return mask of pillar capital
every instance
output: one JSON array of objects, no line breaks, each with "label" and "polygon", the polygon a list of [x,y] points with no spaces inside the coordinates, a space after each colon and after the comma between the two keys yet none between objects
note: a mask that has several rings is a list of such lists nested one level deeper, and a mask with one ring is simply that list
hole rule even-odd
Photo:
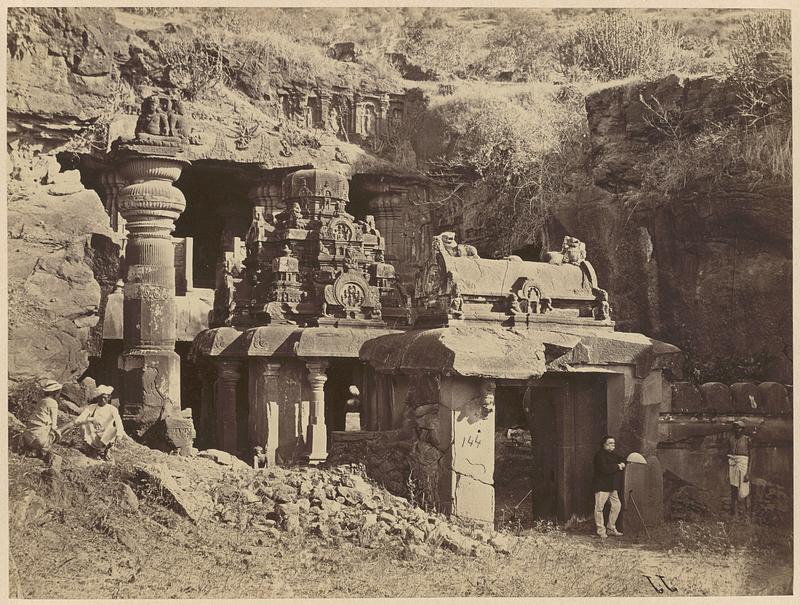
[{"label": "pillar capital", "polygon": [[264,358],[254,357],[250,359],[251,366],[255,368],[258,375],[265,377],[277,377],[283,364],[270,358]]},{"label": "pillar capital", "polygon": [[240,359],[230,358],[218,358],[214,360],[218,371],[218,379],[228,382],[231,381],[237,381],[240,379],[244,366],[244,361]]}]

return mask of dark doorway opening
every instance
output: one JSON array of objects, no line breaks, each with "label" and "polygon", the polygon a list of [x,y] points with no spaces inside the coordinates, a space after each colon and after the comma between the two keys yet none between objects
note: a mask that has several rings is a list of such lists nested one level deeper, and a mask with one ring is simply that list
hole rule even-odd
[{"label": "dark doorway opening", "polygon": [[531,434],[523,408],[522,402],[526,387],[497,385],[495,396],[495,468],[494,477],[495,499],[495,527],[513,529],[523,528],[532,526],[534,518],[531,498],[533,487],[533,456]]},{"label": "dark doorway opening", "polygon": [[524,261],[531,261],[536,262],[541,261],[542,255],[542,244],[534,243],[525,246],[511,252],[511,254],[518,256]]},{"label": "dark doorway opening", "polygon": [[591,517],[593,509],[593,493],[592,486],[593,458],[607,425],[605,380],[601,375],[572,375],[568,378],[548,377],[530,386],[513,386],[499,385],[496,390],[495,519],[497,525],[510,524],[529,528],[536,519],[566,521],[572,518],[583,519]]},{"label": "dark doorway opening", "polygon": [[350,398],[349,387],[354,384],[363,394],[363,386],[362,367],[358,359],[342,358],[329,360],[329,366],[327,370],[327,379],[324,387],[325,397],[325,405],[326,423],[330,444],[330,431],[345,431],[346,402]]},{"label": "dark doorway opening", "polygon": [[120,395],[119,387],[120,381],[118,366],[118,359],[122,352],[122,340],[104,340],[100,356],[89,356],[89,366],[79,378],[80,381],[87,377],[93,379],[98,386],[102,384],[114,387],[114,392],[112,395],[112,400],[119,399]]},{"label": "dark doorway opening", "polygon": [[180,178],[174,185],[184,193],[187,203],[186,208],[176,222],[174,237],[193,237],[193,275],[195,288],[215,288],[217,264],[221,261],[223,248],[232,245],[232,237],[244,238],[252,220],[252,204],[247,197],[248,181],[243,178],[241,171],[229,166],[220,166],[201,162],[183,170]]}]

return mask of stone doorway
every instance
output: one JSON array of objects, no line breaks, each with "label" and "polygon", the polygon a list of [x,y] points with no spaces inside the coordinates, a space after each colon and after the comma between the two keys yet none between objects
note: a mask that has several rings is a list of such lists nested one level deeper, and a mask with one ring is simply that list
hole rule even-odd
[{"label": "stone doorway", "polygon": [[524,528],[531,527],[534,519],[532,502],[533,476],[533,454],[531,432],[522,404],[526,388],[522,386],[512,386],[498,385],[495,392],[495,459],[494,482],[495,506],[495,527]]},{"label": "stone doorway", "polygon": [[362,394],[363,402],[363,376],[362,365],[358,359],[342,358],[335,358],[329,360],[329,366],[326,372],[327,378],[324,388],[325,394],[325,415],[329,441],[331,431],[345,431],[345,403],[350,398],[349,391],[350,385],[355,385]]},{"label": "stone doorway", "polygon": [[495,498],[496,524],[511,519],[525,527],[530,527],[536,519],[566,521],[574,517],[581,519],[591,516],[593,507],[592,474],[593,457],[607,428],[606,395],[605,378],[599,375],[572,375],[568,377],[547,376],[530,387],[498,385],[496,393]]}]

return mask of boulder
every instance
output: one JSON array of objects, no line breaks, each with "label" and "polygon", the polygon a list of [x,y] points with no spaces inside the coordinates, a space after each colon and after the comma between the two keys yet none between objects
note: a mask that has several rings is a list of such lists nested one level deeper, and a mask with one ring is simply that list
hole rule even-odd
[{"label": "boulder", "polygon": [[20,495],[11,499],[9,503],[9,525],[13,528],[20,528],[26,525],[31,525],[36,523],[44,517],[48,510],[47,502],[32,490],[27,490]]},{"label": "boulder", "polygon": [[172,507],[177,512],[184,515],[194,522],[198,522],[209,517],[214,509],[213,503],[209,495],[204,492],[185,490],[181,488],[173,475],[165,464],[154,464],[145,466],[136,466],[134,470],[136,479],[139,484],[155,490],[168,506]]}]

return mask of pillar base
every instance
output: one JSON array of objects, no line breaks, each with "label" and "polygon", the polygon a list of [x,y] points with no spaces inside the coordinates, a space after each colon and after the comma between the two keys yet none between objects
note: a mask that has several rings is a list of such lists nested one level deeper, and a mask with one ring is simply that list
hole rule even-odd
[{"label": "pillar base", "polygon": [[310,450],[306,457],[307,464],[312,465],[320,464],[326,461],[328,456],[327,447],[327,432],[326,425],[322,424],[310,424],[308,427],[308,442],[310,446]]},{"label": "pillar base", "polygon": [[142,438],[159,419],[180,415],[180,356],[173,351],[141,350],[135,349],[121,354],[118,364],[121,376],[121,415],[127,432],[136,438]]}]

